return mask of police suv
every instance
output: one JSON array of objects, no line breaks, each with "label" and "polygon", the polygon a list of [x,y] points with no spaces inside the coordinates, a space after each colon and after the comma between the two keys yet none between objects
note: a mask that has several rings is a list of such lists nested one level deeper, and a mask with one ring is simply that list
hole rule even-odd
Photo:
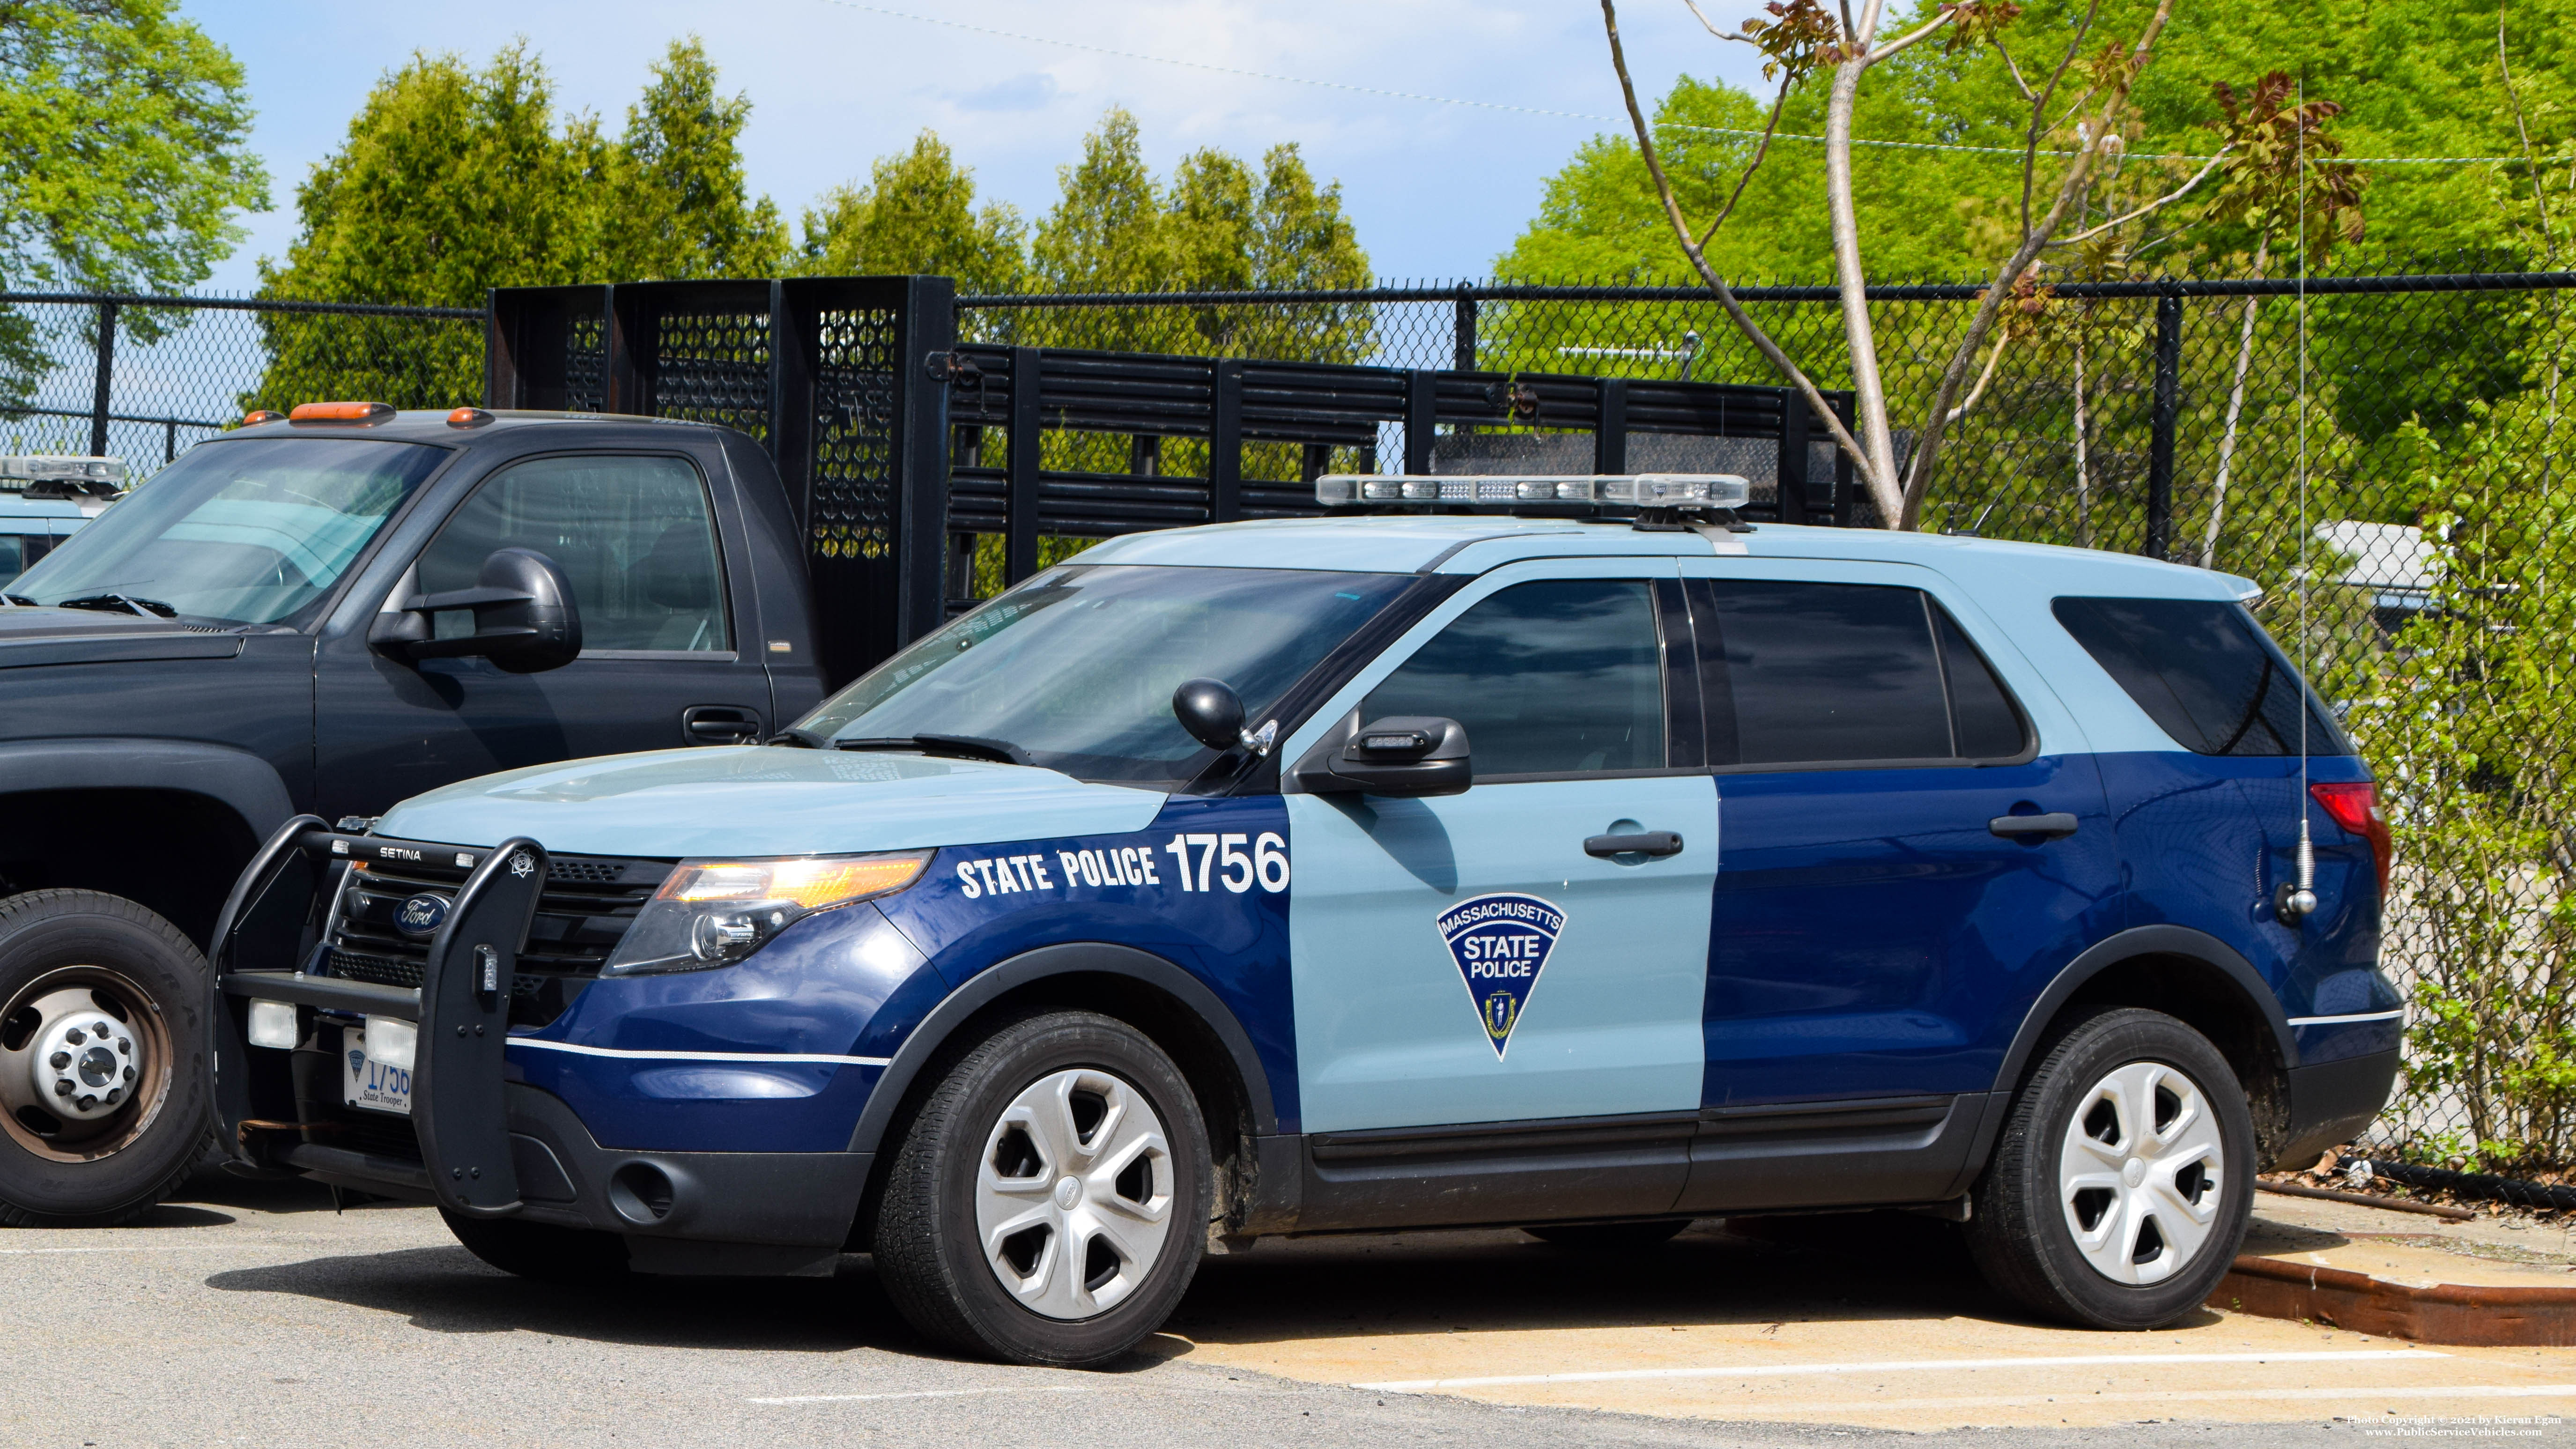
[{"label": "police suv", "polygon": [[2383,1106],[2397,1061],[2401,998],[2376,967],[2388,844],[2366,768],[2249,611],[2246,580],[2123,556],[1927,535],[1736,524],[1742,479],[1326,477],[1319,494],[1369,515],[1228,524],[1111,539],[915,642],[764,746],[640,753],[509,771],[415,796],[360,834],[302,817],[272,837],[224,910],[210,1015],[218,1113],[241,1166],[436,1205],[467,1248],[505,1271],[558,1280],[624,1274],[828,1274],[843,1251],[868,1251],[896,1304],[934,1339],[1022,1363],[1103,1364],[1158,1327],[1211,1247],[1289,1233],[1515,1224],[1562,1243],[1652,1245],[1693,1217],[1900,1205],[1959,1221],[1993,1282],[2036,1312],[2114,1329],[2168,1325],[2204,1301],[2238,1249],[2258,1166],[2344,1140]]}]

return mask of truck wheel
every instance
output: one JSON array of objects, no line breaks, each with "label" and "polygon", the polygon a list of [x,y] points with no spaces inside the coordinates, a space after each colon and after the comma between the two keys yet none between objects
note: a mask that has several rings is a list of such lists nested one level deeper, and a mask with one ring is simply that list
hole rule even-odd
[{"label": "truck wheel", "polygon": [[628,1254],[623,1240],[616,1234],[513,1219],[474,1219],[440,1208],[440,1214],[449,1230],[468,1251],[485,1264],[515,1276],[563,1286],[597,1287],[628,1277]]},{"label": "truck wheel", "polygon": [[41,890],[0,899],[0,1225],[56,1228],[110,1226],[156,1206],[199,1162],[210,1131],[203,1012],[208,970],[201,954],[174,926],[135,902],[86,890]]},{"label": "truck wheel", "polygon": [[961,1350],[1024,1364],[1089,1367],[1116,1361],[1160,1326],[1188,1287],[1203,1250],[1213,1187],[1207,1135],[1194,1096],[1170,1058],[1133,1027],[1096,1013],[1064,1011],[1033,1016],[1006,1026],[965,1054],[932,1089],[899,1146],[886,1180],[872,1247],[879,1275],[900,1312],[924,1335]]},{"label": "truck wheel", "polygon": [[2254,1133],[2245,1093],[2231,1069],[2206,1038],[2176,1019],[2140,1008],[2103,1008],[2082,1019],[2052,1045],[2015,1101],[1975,1198],[1968,1234],[1971,1251],[1990,1284],[2042,1315],[2092,1327],[2135,1330],[2169,1326],[2202,1305],[2233,1262],[2250,1217],[2254,1172]]}]

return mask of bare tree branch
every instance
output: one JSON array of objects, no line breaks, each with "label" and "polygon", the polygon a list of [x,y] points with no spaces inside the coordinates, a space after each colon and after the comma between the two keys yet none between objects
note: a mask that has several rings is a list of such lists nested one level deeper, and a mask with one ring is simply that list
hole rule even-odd
[{"label": "bare tree branch", "polygon": [[1947,422],[1955,423],[1973,409],[1995,374],[2002,356],[2012,337],[2008,326],[1998,333],[1995,344],[1985,367],[1971,391],[1948,415]]},{"label": "bare tree branch", "polygon": [[2158,210],[2184,196],[2215,171],[2221,161],[2229,152],[2229,148],[2223,145],[2196,174],[2171,193],[2151,201],[2124,215],[2104,222],[2082,232],[2052,241],[2048,245],[2055,247],[2074,245]]},{"label": "bare tree branch", "polygon": [[1696,245],[1704,249],[1732,213],[1753,176],[1765,160],[1784,110],[1787,97],[1796,80],[1794,73],[1784,76],[1755,152],[1718,215],[1700,236]]},{"label": "bare tree branch", "polygon": [[2113,81],[2101,88],[2108,91],[2086,143],[2077,151],[2050,211],[1998,269],[1948,366],[1915,448],[1895,526],[1910,529],[1917,525],[1922,500],[1932,479],[1949,412],[1975,356],[2011,288],[2034,261],[2087,184],[2091,164],[2115,130],[2137,76],[2170,17],[2174,0],[2161,0]]},{"label": "bare tree branch", "polygon": [[1863,60],[1863,65],[1873,65],[1888,59],[1946,27],[1952,22],[1955,12],[1945,10],[1938,13],[1935,19],[1913,31],[1870,52]]},{"label": "bare tree branch", "polygon": [[1683,0],[1691,12],[1712,35],[1718,39],[1750,44],[1754,43],[1751,38],[1739,32],[1720,31],[1700,9],[1696,0]]},{"label": "bare tree branch", "polygon": [[1601,0],[1612,58],[1640,150],[1668,222],[1685,253],[1734,325],[1780,373],[1790,379],[1842,448],[1849,453],[1876,495],[1889,480],[1873,477],[1869,459],[1814,383],[1748,315],[1726,282],[1709,265],[1701,248],[1696,244],[1654,147],[1651,128],[1637,99],[1617,27],[1615,0]]},{"label": "bare tree branch", "polygon": [[2526,164],[2530,169],[2536,211],[2543,235],[2544,250],[2553,267],[2555,263],[2555,243],[2540,176],[2523,111],[2510,69],[2507,53],[2505,8],[2500,0],[2498,13],[2497,44],[2501,80],[2505,94],[2511,105]]},{"label": "bare tree branch", "polygon": [[[2066,73],[2078,56],[2098,17],[2101,0],[2090,0],[2085,16],[2073,32],[2065,52],[2051,72],[2047,83],[2040,94],[2031,98],[2033,121],[2025,142],[2020,216],[2023,234],[2027,235],[2031,226],[2030,210],[2037,148],[2040,140],[2052,127],[2044,127],[2043,122],[2047,109]],[[2028,88],[2023,86],[2025,96],[2029,96]]]}]

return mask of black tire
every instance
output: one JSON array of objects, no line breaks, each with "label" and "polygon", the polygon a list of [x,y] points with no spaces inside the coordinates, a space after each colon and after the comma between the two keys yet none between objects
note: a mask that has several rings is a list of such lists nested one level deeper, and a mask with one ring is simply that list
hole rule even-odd
[{"label": "black tire", "polygon": [[[130,1220],[155,1206],[199,1164],[209,1139],[209,1076],[206,1060],[207,965],[195,946],[169,922],[139,904],[99,892],[43,889],[0,899],[0,1226],[53,1228],[104,1227]],[[29,1079],[40,1064],[38,1049],[96,1009],[123,1054],[102,1090],[127,1093],[119,1103],[92,1102],[98,1115],[87,1120],[47,1110],[56,1104]],[[130,1068],[136,1075],[120,1082],[113,1074]]]},{"label": "black tire", "polygon": [[442,1207],[439,1211],[449,1230],[470,1253],[491,1267],[519,1277],[562,1286],[595,1287],[619,1283],[630,1277],[626,1244],[617,1234],[514,1219],[480,1219],[464,1217]]},{"label": "black tire", "polygon": [[1541,1226],[1524,1226],[1523,1231],[1553,1246],[1575,1252],[1607,1256],[1643,1255],[1657,1251],[1691,1224],[1688,1218],[1651,1221]]},{"label": "black tire", "polygon": [[[1160,1327],[1187,1289],[1204,1250],[1213,1178],[1207,1134],[1195,1097],[1179,1070],[1153,1042],[1123,1022],[1089,1012],[1056,1010],[1010,1022],[964,1053],[924,1097],[890,1164],[875,1224],[873,1252],[878,1275],[898,1309],[922,1334],[960,1351],[1022,1364],[1091,1368],[1117,1361]],[[1061,1306],[1089,1301],[1092,1280],[1119,1289],[1115,1302],[1084,1316],[1050,1316],[1021,1302],[984,1251],[977,1215],[979,1180],[989,1144],[1007,1175],[1039,1184],[1054,1172],[1025,1135],[1013,1138],[1002,1116],[1022,1094],[1063,1073],[1092,1073],[1134,1092],[1160,1123],[1164,1170],[1145,1169],[1139,1194],[1129,1194],[1122,1174],[1117,1191],[1142,1201],[1160,1183],[1164,1217],[1151,1261],[1130,1277],[1107,1233],[1085,1240],[1080,1275],[1062,1281],[1045,1275],[1071,1257],[1062,1246],[1081,1228],[1035,1228],[1002,1243],[1006,1264],[1016,1252],[1035,1269],[1025,1281],[1071,1283]],[[1084,1128],[1076,1114],[1074,1132],[1101,1144],[1103,1166],[1112,1160],[1105,1117]],[[1088,1212],[1096,1183],[1075,1192],[1080,1209]],[[1051,1240],[1062,1257],[1045,1258]]]},{"label": "black tire", "polygon": [[[2255,1174],[2254,1131],[2245,1093],[2231,1068],[2206,1038],[2175,1018],[2138,1008],[2098,1008],[2073,1021],[2051,1044],[2015,1100],[1974,1200],[1967,1236],[1974,1259],[1990,1284],[2035,1313],[2087,1327],[2143,1331],[2171,1325],[2202,1306],[2238,1253],[2250,1214]],[[2143,1091],[2145,1105],[2132,1109],[2094,1093],[2117,1073],[2179,1073],[2196,1090],[2217,1139],[2209,1142],[2170,1074]],[[2130,1150],[2168,1130],[2175,1150],[2156,1157]],[[2090,1259],[2078,1240],[2088,1216],[2100,1243]],[[2187,1252],[2171,1267],[2157,1268],[2157,1259],[2187,1241]],[[2113,1269],[2130,1274],[2163,1273],[2152,1281],[2123,1281],[2109,1275]],[[2079,1110],[2084,1113],[2083,1135],[2099,1148],[2072,1141]],[[2211,1214],[2196,1240],[2187,1239],[2205,1205]],[[2062,1176],[2061,1154],[2088,1176]],[[2088,1177],[2119,1186],[2079,1187]]]}]

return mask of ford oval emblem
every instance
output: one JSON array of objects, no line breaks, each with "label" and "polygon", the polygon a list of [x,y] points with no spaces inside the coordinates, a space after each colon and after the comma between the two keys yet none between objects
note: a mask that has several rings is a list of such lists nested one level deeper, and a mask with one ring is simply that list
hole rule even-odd
[{"label": "ford oval emblem", "polygon": [[448,898],[435,894],[424,893],[406,899],[395,909],[394,922],[397,928],[406,935],[418,938],[427,938],[434,935],[448,915],[451,903]]}]

